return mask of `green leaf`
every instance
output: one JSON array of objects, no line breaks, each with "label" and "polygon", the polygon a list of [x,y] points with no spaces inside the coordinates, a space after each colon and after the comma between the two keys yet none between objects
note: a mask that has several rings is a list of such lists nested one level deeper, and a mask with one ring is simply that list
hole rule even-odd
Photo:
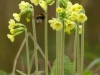
[{"label": "green leaf", "polygon": [[28,75],[19,70],[15,70],[21,75]]},{"label": "green leaf", "polygon": [[0,75],[7,75],[7,73],[1,70],[0,71]]},{"label": "green leaf", "polygon": [[[72,64],[69,58],[65,55],[64,58],[64,75],[76,75],[76,73]],[[55,59],[54,64],[51,70],[51,75],[56,75],[56,61]]]},{"label": "green leaf", "polygon": [[95,65],[99,63],[100,63],[100,58],[96,58],[98,59],[93,60],[85,70],[89,70],[90,69]]},{"label": "green leaf", "polygon": [[88,70],[86,71],[84,71],[83,75],[93,75],[92,71]]}]

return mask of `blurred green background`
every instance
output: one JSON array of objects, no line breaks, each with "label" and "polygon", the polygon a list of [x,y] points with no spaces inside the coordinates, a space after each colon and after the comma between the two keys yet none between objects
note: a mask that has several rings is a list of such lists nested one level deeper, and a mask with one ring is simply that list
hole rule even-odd
[{"label": "blurred green background", "polygon": [[[24,39],[24,34],[20,34],[22,35],[16,37],[14,43],[10,42],[10,41],[7,37],[8,32],[9,34],[8,23],[9,19],[13,19],[12,14],[16,12],[16,13],[20,13],[19,12],[18,4],[22,1],[20,0],[0,0],[0,35],[1,33],[0,40],[0,70],[3,70],[9,73],[12,71],[12,70],[14,59],[21,44],[23,39]],[[86,11],[86,14],[88,18],[88,21],[86,22],[85,29],[85,66],[87,66],[92,60],[96,58],[100,58],[100,0],[71,0],[73,4],[74,3],[77,3],[82,4]],[[55,31],[52,30],[49,25],[48,37],[49,41],[49,59],[52,65],[55,58]],[[70,36],[66,34],[66,49],[65,54],[69,56],[72,60],[73,56],[73,45],[74,37],[75,36],[71,35]],[[37,35],[38,43],[44,52],[44,25],[42,24],[37,24],[36,22],[37,31]],[[49,19],[52,19],[50,18],[55,17],[55,3],[54,5],[49,7],[48,12],[49,10],[48,15]],[[17,69],[21,69],[21,57],[23,57],[25,56],[25,47],[21,53],[21,56],[18,60]],[[28,30],[28,31],[32,33],[32,30],[31,23],[26,23],[26,22],[23,15],[23,20],[20,21],[25,24],[27,26]],[[36,7],[35,8],[35,17],[39,14],[45,12],[38,6]],[[39,66],[44,66],[44,61],[40,54],[39,55],[40,57],[39,62]],[[33,43],[29,38],[29,43],[30,51],[32,51],[34,47],[33,48]],[[99,68],[100,64],[99,64],[93,68],[94,71],[98,66]],[[24,1],[30,2],[30,0],[26,0]]]}]

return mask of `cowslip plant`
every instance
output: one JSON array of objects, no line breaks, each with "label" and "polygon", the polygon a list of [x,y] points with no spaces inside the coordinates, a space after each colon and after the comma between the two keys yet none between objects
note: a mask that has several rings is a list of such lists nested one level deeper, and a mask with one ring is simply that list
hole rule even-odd
[{"label": "cowslip plant", "polygon": [[[81,4],[77,4],[79,3],[72,4],[71,1],[67,0],[56,0],[56,18],[52,17],[52,19],[48,20],[48,15],[47,17],[48,10],[48,6],[50,6],[54,4],[55,0],[31,0],[29,1],[33,4],[27,3],[29,2],[21,1],[21,3],[19,5],[20,12],[18,13],[13,13],[13,15],[14,19],[10,19],[8,29],[9,27],[10,33],[11,34],[7,34],[7,37],[11,40],[9,41],[14,42],[15,38],[15,37],[24,32],[25,32],[26,41],[26,45],[27,61],[27,74],[26,74],[21,71],[17,70],[21,75],[31,75],[30,64],[29,59],[29,55],[28,42],[27,29],[26,25],[24,25],[21,21],[23,15],[27,15],[27,17],[25,18],[27,22],[30,22],[31,18],[32,20],[32,25],[33,33],[34,43],[35,61],[35,67],[36,69],[34,73],[36,74],[34,75],[39,75],[38,71],[39,71],[38,65],[38,61],[37,44],[36,29],[35,25],[34,12],[34,8],[32,4],[36,5],[34,6],[38,6],[38,5],[43,9],[45,13],[44,32],[44,41],[45,48],[44,46],[45,52],[45,75],[49,75],[48,68],[48,23],[49,23],[51,28],[56,31],[56,59],[53,66],[50,74],[53,75],[85,75],[88,73],[86,72],[83,73],[84,67],[83,68],[84,64],[84,29],[85,21],[87,21],[87,16],[85,15],[85,11]],[[75,35],[74,42],[74,51],[73,64],[70,60],[64,53],[65,47],[65,35],[66,33],[70,35],[73,34]],[[80,35],[81,37],[81,38],[79,37]],[[92,74],[91,72],[90,75]],[[12,74],[14,75],[14,73]]]}]

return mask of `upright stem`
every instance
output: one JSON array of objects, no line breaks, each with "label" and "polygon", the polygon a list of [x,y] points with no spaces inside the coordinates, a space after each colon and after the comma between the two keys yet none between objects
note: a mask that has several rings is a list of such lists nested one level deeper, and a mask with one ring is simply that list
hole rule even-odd
[{"label": "upright stem", "polygon": [[77,59],[76,60],[77,56],[76,58],[77,53],[76,55],[77,50],[76,52],[77,48],[76,50],[77,46],[77,39],[76,41],[77,37],[76,33],[75,31],[74,42],[74,56],[73,54],[74,58],[73,56],[74,66],[74,70],[76,70],[76,63],[77,65],[76,61]]},{"label": "upright stem", "polygon": [[45,26],[44,33],[45,31],[44,35],[45,33],[45,39],[44,37],[45,43],[45,75],[48,75],[48,14],[47,16],[48,10],[46,10],[45,13]]},{"label": "upright stem", "polygon": [[27,69],[28,75],[30,75],[30,64],[29,53],[28,40],[27,29],[25,31],[26,43],[26,51],[27,63]]},{"label": "upright stem", "polygon": [[83,75],[84,63],[84,23],[82,24],[82,28],[81,41],[81,72]]},{"label": "upright stem", "polygon": [[64,29],[64,25],[65,25],[63,21],[62,20],[63,28],[61,30],[61,75],[64,75],[64,46],[65,36]]},{"label": "upright stem", "polygon": [[80,54],[80,48],[79,41],[80,43],[79,38],[79,23],[77,23],[77,27],[76,31],[77,39],[76,37],[77,43],[77,71],[78,75],[80,75],[81,68],[80,65],[81,67],[80,63],[81,61]]},{"label": "upright stem", "polygon": [[34,14],[34,10],[33,8],[32,17],[32,24],[33,34],[34,42],[34,46],[35,58],[35,62],[36,70],[35,75],[38,75],[38,57],[37,48],[37,44],[36,31],[35,23]]},{"label": "upright stem", "polygon": [[[60,75],[60,56],[59,58],[60,54],[60,32],[58,31],[56,31],[56,75]],[[56,8],[59,7],[59,0],[56,0]],[[57,11],[56,13],[56,17],[59,17]]]}]

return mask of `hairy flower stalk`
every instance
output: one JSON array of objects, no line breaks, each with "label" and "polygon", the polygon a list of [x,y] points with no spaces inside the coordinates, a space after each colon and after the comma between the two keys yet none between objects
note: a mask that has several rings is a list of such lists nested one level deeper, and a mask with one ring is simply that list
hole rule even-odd
[{"label": "hairy flower stalk", "polygon": [[26,27],[25,32],[26,44],[26,51],[27,63],[27,68],[28,74],[26,75],[30,75],[30,62],[29,55],[29,51],[28,40],[27,29]]},{"label": "hairy flower stalk", "polygon": [[47,16],[48,10],[45,10],[45,27],[44,31],[45,33],[44,32],[45,36],[44,34],[45,38],[44,36],[45,44],[45,75],[48,75],[48,14]]},{"label": "hairy flower stalk", "polygon": [[36,33],[35,20],[33,17],[34,15],[34,9],[33,7],[32,16],[32,26],[33,32],[34,44],[34,50],[35,54],[34,52],[35,56],[35,66],[36,68],[35,75],[38,75],[38,60],[37,47],[37,42]]},{"label": "hairy flower stalk", "polygon": [[80,50],[80,46],[79,33],[79,23],[77,23],[76,28],[76,37],[77,35],[76,39],[77,41],[76,40],[77,48],[76,46],[77,52],[76,51],[77,57],[77,64],[76,62],[77,66],[77,68],[76,66],[77,70],[77,74],[80,75],[81,75],[81,66],[80,61],[81,63],[80,55],[81,57]]},{"label": "hairy flower stalk", "polygon": [[[56,31],[56,61],[57,59],[56,66],[56,75],[60,75],[60,60],[59,56],[60,52],[60,32],[58,31]],[[57,0],[56,1],[56,8],[59,7],[59,2],[61,1]],[[58,13],[56,11],[56,17],[59,17]]]},{"label": "hairy flower stalk", "polygon": [[[65,43],[65,38],[64,27],[61,29],[61,74],[59,75],[64,75],[64,43],[65,45],[64,41]],[[63,26],[65,25],[65,24],[62,20]]]},{"label": "hairy flower stalk", "polygon": [[85,23],[82,23],[82,28],[81,41],[81,74],[83,74],[84,66],[84,27]]}]

